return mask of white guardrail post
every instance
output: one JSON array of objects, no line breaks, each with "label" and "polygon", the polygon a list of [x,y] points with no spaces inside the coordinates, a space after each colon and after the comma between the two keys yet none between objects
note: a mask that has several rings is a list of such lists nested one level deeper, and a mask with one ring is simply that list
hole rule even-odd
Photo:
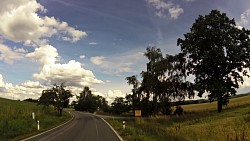
[{"label": "white guardrail post", "polygon": [[40,130],[39,119],[37,122],[37,129]]},{"label": "white guardrail post", "polygon": [[35,114],[36,113],[32,112],[32,119],[35,119]]},{"label": "white guardrail post", "polygon": [[125,121],[123,121],[123,129],[125,129]]}]

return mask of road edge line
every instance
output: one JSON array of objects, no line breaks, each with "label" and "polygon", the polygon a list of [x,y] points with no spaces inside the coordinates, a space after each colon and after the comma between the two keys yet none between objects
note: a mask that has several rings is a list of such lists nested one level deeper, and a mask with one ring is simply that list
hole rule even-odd
[{"label": "road edge line", "polygon": [[107,121],[102,118],[101,118],[113,131],[117,136],[120,140],[120,141],[124,141],[121,137],[116,131],[115,129],[114,131],[114,129]]},{"label": "road edge line", "polygon": [[68,123],[73,120],[75,116],[69,112],[72,116],[72,118],[66,122],[53,128],[48,130],[35,135],[21,140],[19,141],[25,141],[36,137],[51,131],[60,127]]}]

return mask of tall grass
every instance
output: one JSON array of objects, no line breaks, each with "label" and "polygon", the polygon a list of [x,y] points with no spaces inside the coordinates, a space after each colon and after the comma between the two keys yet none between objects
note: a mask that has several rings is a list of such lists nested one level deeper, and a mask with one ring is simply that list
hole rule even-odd
[{"label": "tall grass", "polygon": [[[189,105],[190,107],[183,106],[185,110],[190,111],[189,113],[182,116],[162,116],[143,118],[133,119],[106,119],[119,133],[126,141],[167,141],[165,140],[174,141],[249,141],[250,139],[250,96],[233,99],[229,102],[232,103],[226,107],[222,113],[217,113],[215,107],[208,105],[212,107],[207,107],[207,104]],[[126,122],[126,129],[122,129],[122,121],[125,120]],[[210,111],[206,112],[208,108]]]},{"label": "tall grass", "polygon": [[[69,114],[64,113],[64,115],[60,117],[56,116],[54,111],[52,108],[46,109],[43,108],[43,106],[38,106],[37,104],[33,103],[20,101],[16,101],[5,99],[0,98],[0,140],[19,140],[20,138],[28,136],[38,132],[37,129],[37,120],[41,121],[40,122],[40,131],[43,131],[54,126],[58,125],[58,124],[66,121],[70,118]],[[35,114],[35,119],[32,119],[32,112],[36,113]]]}]

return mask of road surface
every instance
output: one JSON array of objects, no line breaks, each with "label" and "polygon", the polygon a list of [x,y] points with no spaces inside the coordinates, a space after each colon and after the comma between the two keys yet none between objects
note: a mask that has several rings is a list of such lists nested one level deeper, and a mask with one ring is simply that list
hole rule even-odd
[{"label": "road surface", "polygon": [[74,111],[71,111],[72,115],[74,115],[74,117],[71,121],[64,125],[51,131],[42,134],[26,140],[24,141],[120,141],[119,137],[118,137],[112,129],[99,117],[95,116],[91,114]]}]

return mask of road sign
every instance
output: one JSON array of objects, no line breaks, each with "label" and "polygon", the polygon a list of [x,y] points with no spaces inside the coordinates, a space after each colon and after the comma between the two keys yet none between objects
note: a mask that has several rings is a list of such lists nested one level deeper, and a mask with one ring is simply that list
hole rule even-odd
[{"label": "road sign", "polygon": [[135,117],[141,117],[141,110],[135,110]]}]

